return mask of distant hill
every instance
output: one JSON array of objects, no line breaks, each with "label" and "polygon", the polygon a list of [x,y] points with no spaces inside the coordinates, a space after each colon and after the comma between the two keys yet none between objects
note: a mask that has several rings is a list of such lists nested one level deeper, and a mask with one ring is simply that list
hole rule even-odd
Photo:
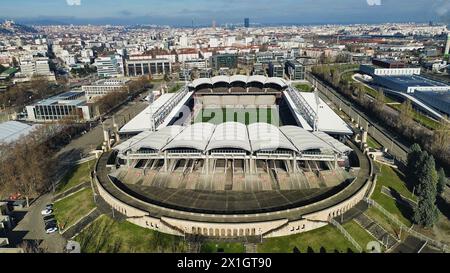
[{"label": "distant hill", "polygon": [[0,24],[0,33],[8,35],[11,35],[19,33],[27,34],[38,33],[38,31],[32,27],[25,25],[14,23],[9,26],[5,26],[4,24]]}]

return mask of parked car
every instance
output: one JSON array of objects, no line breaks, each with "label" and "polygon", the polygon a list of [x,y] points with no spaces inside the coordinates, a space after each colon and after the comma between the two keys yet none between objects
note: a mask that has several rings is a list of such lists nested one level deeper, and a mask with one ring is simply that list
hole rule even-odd
[{"label": "parked car", "polygon": [[43,218],[44,222],[51,221],[49,220],[54,220],[55,218],[55,216],[53,215],[47,215],[49,216],[44,216]]},{"label": "parked car", "polygon": [[56,226],[52,226],[47,228],[46,227],[46,232],[47,234],[51,234],[56,232],[58,231],[58,227]]},{"label": "parked car", "polygon": [[52,219],[45,221],[44,225],[47,226],[52,225],[56,225],[57,223],[56,219]]},{"label": "parked car", "polygon": [[47,229],[51,227],[57,227],[57,222],[55,221],[50,221],[46,223],[45,224],[45,229]]},{"label": "parked car", "polygon": [[45,208],[51,210],[53,209],[53,204],[51,203],[52,204],[47,204]]},{"label": "parked car", "polygon": [[52,209],[45,209],[41,211],[41,215],[46,216],[50,215],[54,212],[53,211]]}]

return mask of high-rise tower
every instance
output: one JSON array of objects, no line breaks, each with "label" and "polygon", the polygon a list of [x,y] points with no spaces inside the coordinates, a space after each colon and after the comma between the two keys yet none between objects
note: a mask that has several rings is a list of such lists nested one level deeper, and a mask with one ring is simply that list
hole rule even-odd
[{"label": "high-rise tower", "polygon": [[449,56],[450,52],[450,32],[447,32],[447,38],[446,45],[444,53],[444,56]]}]

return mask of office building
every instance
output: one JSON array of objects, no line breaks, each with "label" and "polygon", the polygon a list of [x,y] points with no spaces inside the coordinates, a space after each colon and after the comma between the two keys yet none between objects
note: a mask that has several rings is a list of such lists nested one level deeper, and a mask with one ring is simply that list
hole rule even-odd
[{"label": "office building", "polygon": [[281,63],[277,62],[271,63],[273,62],[269,63],[269,67],[268,74],[269,77],[274,77],[283,78],[284,76],[284,67]]},{"label": "office building", "polygon": [[210,60],[211,66],[213,69],[218,70],[221,68],[227,68],[232,69],[237,68],[238,58],[239,57],[235,54],[220,54],[216,55],[213,55]]},{"label": "office building", "polygon": [[51,122],[66,119],[73,119],[78,121],[85,120],[90,120],[94,118],[92,106],[86,102],[85,93],[81,91],[70,91],[38,102],[32,105],[26,106],[27,118],[29,121],[36,122]]},{"label": "office building", "polygon": [[305,80],[305,66],[304,66],[298,62],[294,61],[286,61],[285,64],[285,73],[287,77],[291,80]]},{"label": "office building", "polygon": [[145,75],[160,76],[166,74],[172,74],[172,65],[169,59],[165,59],[135,58],[134,59],[130,59],[126,61],[126,69],[127,75],[131,77],[135,77]]},{"label": "office building", "polygon": [[122,79],[103,79],[105,80],[100,80],[91,85],[82,86],[82,91],[85,92],[85,95],[89,102],[97,98],[108,94],[112,92],[125,91],[128,89],[127,84],[128,80]]},{"label": "office building", "polygon": [[245,28],[249,28],[250,26],[250,19],[249,18],[245,18],[244,21],[244,26]]},{"label": "office building", "polygon": [[99,77],[104,78],[118,77],[123,76],[123,66],[122,62],[123,62],[121,57],[117,55],[112,55],[110,56],[100,57],[96,59],[94,64],[97,68],[97,73]]}]

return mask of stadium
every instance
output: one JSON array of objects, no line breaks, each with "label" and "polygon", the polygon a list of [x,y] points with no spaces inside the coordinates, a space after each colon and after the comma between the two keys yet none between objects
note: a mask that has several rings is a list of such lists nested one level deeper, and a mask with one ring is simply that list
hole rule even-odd
[{"label": "stadium", "polygon": [[301,93],[281,78],[236,75],[193,80],[176,93],[163,94],[144,110],[120,129],[121,139],[110,151],[103,154],[97,164],[95,180],[98,192],[111,207],[127,217],[129,221],[144,227],[175,235],[236,238],[257,238],[279,236],[302,232],[326,225],[330,219],[343,213],[363,199],[369,187],[370,161],[349,139],[353,134],[351,129],[316,93]]}]

